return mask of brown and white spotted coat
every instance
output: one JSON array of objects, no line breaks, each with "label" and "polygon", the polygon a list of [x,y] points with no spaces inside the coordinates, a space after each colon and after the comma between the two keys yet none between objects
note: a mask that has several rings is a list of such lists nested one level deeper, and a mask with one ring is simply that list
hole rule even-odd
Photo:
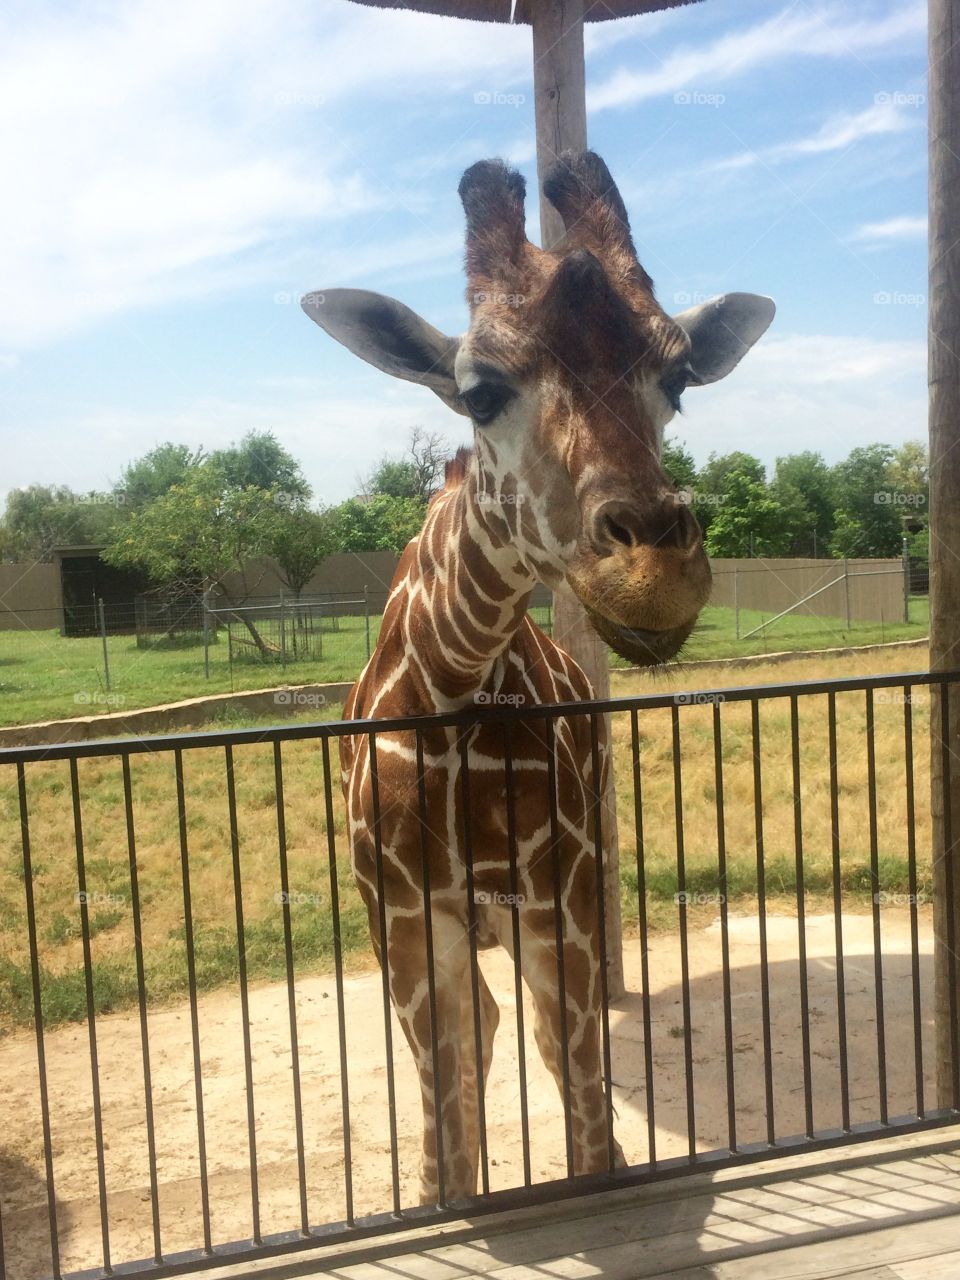
[{"label": "brown and white spotted coat", "polygon": [[[569,584],[581,598],[596,629],[618,652],[645,664],[660,663],[678,652],[709,593],[709,572],[696,522],[660,467],[661,436],[685,386],[712,382],[728,373],[771,321],[772,302],[734,293],[672,319],[661,310],[633,248],[622,201],[602,160],[588,153],[563,157],[543,188],[563,217],[568,234],[554,252],[535,248],[524,236],[523,179],[497,161],[479,163],[466,172],[459,188],[467,217],[468,331],[459,341],[438,332],[401,304],[366,291],[338,290],[308,295],[303,306],[322,327],[377,368],[432,388],[450,407],[474,420],[474,450],[460,452],[398,567],[376,649],[344,708],[346,718],[384,718],[486,705],[526,706],[588,699],[592,691],[581,669],[529,620],[526,609],[535,583]],[[479,1122],[469,926],[473,913],[476,945],[514,947],[513,900],[518,904],[521,973],[534,1001],[536,1044],[559,1085],[563,1081],[565,1035],[575,1173],[603,1171],[610,1161],[601,1049],[601,967],[591,806],[602,779],[594,777],[589,715],[570,715],[549,728],[544,720],[483,723],[424,732],[422,780],[413,732],[377,734],[375,772],[366,735],[341,741],[341,760],[355,875],[370,917],[371,935],[420,1076],[424,1118],[420,1197],[438,1199],[438,1116],[446,1199],[472,1195],[478,1183]],[[497,1006],[481,975],[482,1068],[486,1080],[498,1017]],[[431,1027],[422,860],[425,856],[429,878],[437,1024]],[[468,904],[462,760],[467,761],[474,914]],[[556,908],[560,900],[565,1008],[560,1009]],[[387,955],[381,946],[381,878]]]}]

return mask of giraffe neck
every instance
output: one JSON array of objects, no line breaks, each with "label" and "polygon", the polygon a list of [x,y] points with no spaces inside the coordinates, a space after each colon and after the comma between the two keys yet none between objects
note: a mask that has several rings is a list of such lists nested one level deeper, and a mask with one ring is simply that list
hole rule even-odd
[{"label": "giraffe neck", "polygon": [[437,706],[464,703],[489,680],[496,663],[523,622],[536,578],[520,559],[507,534],[507,524],[490,504],[478,499],[476,474],[471,467],[458,486],[443,491],[432,501],[421,533],[408,549],[410,559],[406,575],[398,582],[395,594],[404,596],[403,627],[405,638]]}]

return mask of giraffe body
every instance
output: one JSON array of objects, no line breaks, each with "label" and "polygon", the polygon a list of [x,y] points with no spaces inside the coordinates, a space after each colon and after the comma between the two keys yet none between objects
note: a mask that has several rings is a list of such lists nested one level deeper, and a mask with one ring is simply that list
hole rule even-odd
[{"label": "giraffe body", "polygon": [[[774,304],[751,294],[731,294],[670,319],[654,300],[652,281],[637,261],[622,201],[602,160],[588,153],[563,157],[543,186],[568,228],[566,240],[549,254],[529,244],[524,234],[523,179],[499,162],[482,162],[466,172],[460,187],[466,218],[471,329],[460,339],[448,338],[401,304],[362,290],[335,290],[307,295],[303,306],[315,321],[355,353],[392,375],[421,383],[474,423],[474,449],[457,455],[420,531],[401,557],[375,651],[347,701],[345,718],[377,720],[485,705],[506,707],[587,700],[592,692],[584,674],[526,615],[536,582],[555,588],[565,582],[579,595],[596,630],[617,651],[639,664],[659,664],[678,652],[709,594],[710,575],[697,522],[660,465],[661,436],[685,389],[725,377],[771,322]],[[470,949],[501,945],[514,955],[534,1004],[536,1045],[558,1085],[568,1084],[572,1165],[575,1174],[599,1172],[624,1162],[611,1131],[602,1070],[602,885],[596,856],[594,819],[608,766],[602,719],[572,713],[555,720],[485,718],[463,730],[437,727],[410,730],[342,738],[341,761],[354,873],[369,916],[373,944],[419,1074],[424,1118],[420,1192],[424,1203],[476,1193],[482,1099],[499,1013]]]},{"label": "giraffe body", "polygon": [[[476,1052],[469,948],[471,919],[478,951],[500,944],[514,954],[513,903],[520,917],[521,969],[536,1009],[535,1036],[547,1066],[561,1086],[564,1068],[558,1004],[556,890],[562,903],[563,976],[576,996],[567,1002],[567,1072],[570,1079],[574,1171],[591,1173],[609,1167],[609,1147],[600,1066],[600,985],[595,862],[590,819],[594,782],[589,716],[556,720],[551,734],[545,722],[484,722],[463,735],[456,729],[436,729],[424,734],[425,849],[421,844],[417,754],[412,733],[377,734],[377,802],[374,806],[368,738],[341,739],[341,758],[354,870],[369,915],[371,934],[381,964],[377,853],[373,834],[379,814],[390,994],[420,1071],[425,1124],[421,1168],[421,1198],[433,1202],[438,1191],[434,1051],[439,1057],[445,1197],[452,1200],[475,1193],[479,1150]],[[457,598],[436,601],[428,623],[410,603],[422,570],[416,541],[402,560],[372,661],[354,687],[344,711],[345,718],[392,717],[451,709],[464,697],[424,679],[417,650],[417,631],[466,623]],[[479,705],[514,706],[583,701],[593,695],[584,673],[525,614],[528,591],[505,599],[505,613],[520,620],[469,700]],[[431,1029],[422,867],[410,861],[411,838],[428,861],[438,1026]],[[468,499],[469,480],[462,480],[435,499],[420,540],[429,541],[434,525],[457,520],[457,504]],[[488,1072],[499,1013],[481,974],[482,1062]],[[473,911],[469,903],[462,765],[465,746],[467,763]],[[554,849],[548,780],[548,732],[554,755],[559,839]],[[490,647],[499,649],[500,631],[485,636]],[[451,560],[458,558],[455,540],[449,541]],[[599,741],[601,771],[607,753]],[[510,755],[510,798],[505,759]]]}]

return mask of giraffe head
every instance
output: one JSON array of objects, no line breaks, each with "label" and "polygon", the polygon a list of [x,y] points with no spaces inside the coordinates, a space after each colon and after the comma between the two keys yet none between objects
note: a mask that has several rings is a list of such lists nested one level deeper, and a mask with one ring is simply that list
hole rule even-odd
[{"label": "giraffe head", "polygon": [[620,654],[643,665],[661,662],[677,653],[710,593],[710,573],[697,521],[661,467],[662,430],[679,408],[683,389],[716,381],[730,372],[771,323],[775,308],[770,298],[732,293],[670,318],[654,298],[652,281],[637,259],[622,199],[602,159],[591,153],[563,156],[544,181],[544,193],[562,217],[566,235],[550,252],[532,245],[525,236],[524,179],[499,161],[483,161],[466,170],[459,189],[466,215],[466,258],[471,325],[460,339],[445,336],[397,301],[362,290],[336,290],[306,296],[303,307],[319,325],[357,354],[387,373],[428,386],[454,410],[472,418],[475,446],[472,464],[480,511],[492,537],[511,544],[530,572],[551,587],[565,579],[578,595],[598,633]]}]

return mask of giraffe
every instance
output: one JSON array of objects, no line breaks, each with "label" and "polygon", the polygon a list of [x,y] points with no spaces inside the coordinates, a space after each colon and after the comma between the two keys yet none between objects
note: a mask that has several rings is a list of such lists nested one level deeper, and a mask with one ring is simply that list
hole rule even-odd
[{"label": "giraffe", "polygon": [[[524,178],[497,159],[467,169],[458,188],[465,212],[469,329],[460,339],[444,335],[398,301],[364,290],[340,289],[307,294],[302,305],[314,321],[358,356],[388,374],[426,386],[472,423],[473,449],[458,451],[417,535],[401,555],[375,650],[345,703],[345,719],[394,717],[482,706],[580,702],[593,696],[584,673],[527,615],[534,584],[571,585],[600,636],[616,651],[639,665],[660,665],[678,652],[709,595],[710,573],[697,521],[660,466],[662,435],[686,387],[712,383],[730,372],[773,320],[771,299],[733,292],[670,318],[660,307],[633,245],[624,203],[603,160],[588,152],[560,156],[542,188],[565,222],[565,238],[549,253],[529,243],[524,232]],[[368,912],[373,946],[419,1074],[423,1113],[420,1202],[447,1202],[476,1194],[483,1095],[499,1013],[471,949],[500,945],[516,954],[534,1006],[536,1046],[564,1096],[573,1174],[597,1173],[625,1163],[612,1131],[603,1071],[601,918],[592,815],[608,766],[601,717],[570,714],[554,722],[480,715],[473,725],[376,734],[341,739],[341,768],[354,873]]]}]

